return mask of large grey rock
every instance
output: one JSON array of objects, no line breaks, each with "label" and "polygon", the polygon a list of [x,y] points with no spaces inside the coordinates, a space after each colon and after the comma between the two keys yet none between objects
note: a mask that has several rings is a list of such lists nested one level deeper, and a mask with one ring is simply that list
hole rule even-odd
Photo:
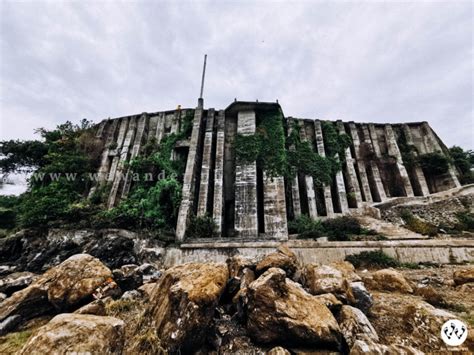
[{"label": "large grey rock", "polygon": [[112,271],[114,280],[118,285],[122,291],[135,290],[143,284],[143,275],[138,265],[132,264],[127,264],[129,265],[124,265],[119,268],[121,269],[115,269]]},{"label": "large grey rock", "polygon": [[0,279],[0,292],[4,293],[11,296],[12,293],[27,287],[30,284],[40,276],[30,272],[15,272],[1,278]]},{"label": "large grey rock", "polygon": [[162,271],[158,269],[155,265],[149,263],[145,263],[141,265],[140,264],[139,270],[143,276],[143,283],[155,282],[159,280],[163,273]]},{"label": "large grey rock", "polygon": [[21,316],[17,315],[15,315],[8,317],[0,322],[0,336],[5,334],[15,329],[21,322]]},{"label": "large grey rock", "polygon": [[355,302],[352,304],[366,314],[368,313],[373,304],[373,297],[366,288],[363,282],[359,281],[357,282],[351,282],[350,285]]},{"label": "large grey rock", "polygon": [[377,343],[379,340],[377,333],[370,322],[361,310],[350,306],[344,305],[341,310],[338,317],[339,325],[342,333],[350,349],[354,345],[355,341],[363,336],[368,338]]}]

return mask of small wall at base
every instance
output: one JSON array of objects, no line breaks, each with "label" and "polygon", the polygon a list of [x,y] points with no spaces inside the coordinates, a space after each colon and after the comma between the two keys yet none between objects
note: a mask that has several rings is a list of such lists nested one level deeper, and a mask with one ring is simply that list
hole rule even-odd
[{"label": "small wall at base", "polygon": [[[325,263],[344,260],[347,255],[360,253],[364,251],[380,250],[402,262],[413,263],[423,262],[440,264],[474,262],[474,240],[427,240],[393,241],[347,242],[324,242],[293,240],[286,243],[297,255],[300,261],[304,263]],[[225,262],[230,256],[239,255],[254,258],[261,258],[265,255],[275,251],[280,243],[276,242],[218,242],[214,243],[204,243],[182,244],[180,248],[166,248],[163,261],[165,267],[190,262]]]}]

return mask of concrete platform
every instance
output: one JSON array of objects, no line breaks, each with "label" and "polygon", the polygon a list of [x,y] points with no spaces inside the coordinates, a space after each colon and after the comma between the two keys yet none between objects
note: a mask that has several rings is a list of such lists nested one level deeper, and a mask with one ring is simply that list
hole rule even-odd
[{"label": "concrete platform", "polygon": [[[300,261],[304,263],[310,263],[315,262],[324,263],[343,260],[347,255],[360,253],[364,251],[380,250],[402,262],[418,263],[422,262],[439,264],[460,263],[474,263],[474,239],[450,239],[448,240],[405,240],[341,242],[322,242],[303,240],[289,240],[286,244],[297,254]],[[281,243],[277,241],[264,241],[260,242],[250,241],[238,241],[215,240],[208,242],[185,243],[178,247],[165,249],[164,255],[164,263],[167,267],[178,264],[189,262],[225,262],[227,258],[236,255],[258,258],[274,251]]]}]

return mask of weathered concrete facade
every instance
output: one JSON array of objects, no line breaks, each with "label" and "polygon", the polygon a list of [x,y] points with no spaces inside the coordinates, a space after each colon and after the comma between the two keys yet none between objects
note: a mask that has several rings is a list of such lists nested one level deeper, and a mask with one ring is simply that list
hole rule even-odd
[{"label": "weathered concrete facade", "polygon": [[[404,162],[403,152],[408,144],[417,156],[435,151],[446,155],[446,147],[426,122],[398,124],[361,123],[336,121],[332,123],[339,134],[346,134],[351,138],[352,146],[334,157],[342,161],[342,169],[336,173],[331,184],[317,187],[312,176],[299,173],[296,177],[290,178],[279,176],[271,178],[254,163],[242,163],[236,160],[235,138],[238,134],[249,135],[256,133],[260,114],[266,110],[282,110],[278,103],[234,102],[225,110],[205,109],[201,100],[197,109],[180,109],[162,112],[142,114],[103,121],[98,126],[97,136],[103,139],[105,144],[99,169],[99,178],[91,190],[91,195],[100,187],[109,186],[108,207],[112,207],[125,198],[133,186],[132,172],[127,164],[141,153],[152,140],[159,143],[170,134],[182,132],[185,117],[192,118],[192,131],[190,136],[177,143],[170,158],[184,160],[186,166],[182,182],[182,200],[177,218],[176,235],[178,240],[185,240],[186,229],[192,216],[211,216],[216,223],[218,232],[222,238],[255,239],[259,238],[284,240],[288,238],[288,222],[304,213],[313,218],[328,218],[355,212],[362,208],[398,197],[425,196],[459,186],[456,169],[451,165],[448,172],[440,176],[429,176],[418,166],[409,166]],[[315,151],[322,156],[327,155],[327,144],[325,140],[324,121],[289,117],[282,120],[286,136],[290,135],[293,121],[300,127],[300,138],[309,142]],[[292,151],[292,145],[284,148]]]}]

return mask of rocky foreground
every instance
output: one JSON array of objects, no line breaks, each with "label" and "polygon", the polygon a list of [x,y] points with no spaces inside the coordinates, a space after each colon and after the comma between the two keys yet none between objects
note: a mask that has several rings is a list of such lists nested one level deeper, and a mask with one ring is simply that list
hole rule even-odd
[{"label": "rocky foreground", "polygon": [[[74,255],[41,275],[24,272],[0,276],[0,353],[41,354],[91,353],[96,354],[226,353],[257,354],[402,354],[445,353],[468,354],[474,350],[473,314],[474,304],[474,266],[454,266],[416,270],[357,270],[348,262],[302,265],[291,250],[282,244],[277,251],[259,260],[250,260],[237,255],[222,263],[192,263],[161,270],[150,264],[123,266],[112,271],[98,259],[86,254]],[[440,338],[441,327],[445,320],[463,318],[470,327],[468,339],[460,348],[447,347]]]}]

